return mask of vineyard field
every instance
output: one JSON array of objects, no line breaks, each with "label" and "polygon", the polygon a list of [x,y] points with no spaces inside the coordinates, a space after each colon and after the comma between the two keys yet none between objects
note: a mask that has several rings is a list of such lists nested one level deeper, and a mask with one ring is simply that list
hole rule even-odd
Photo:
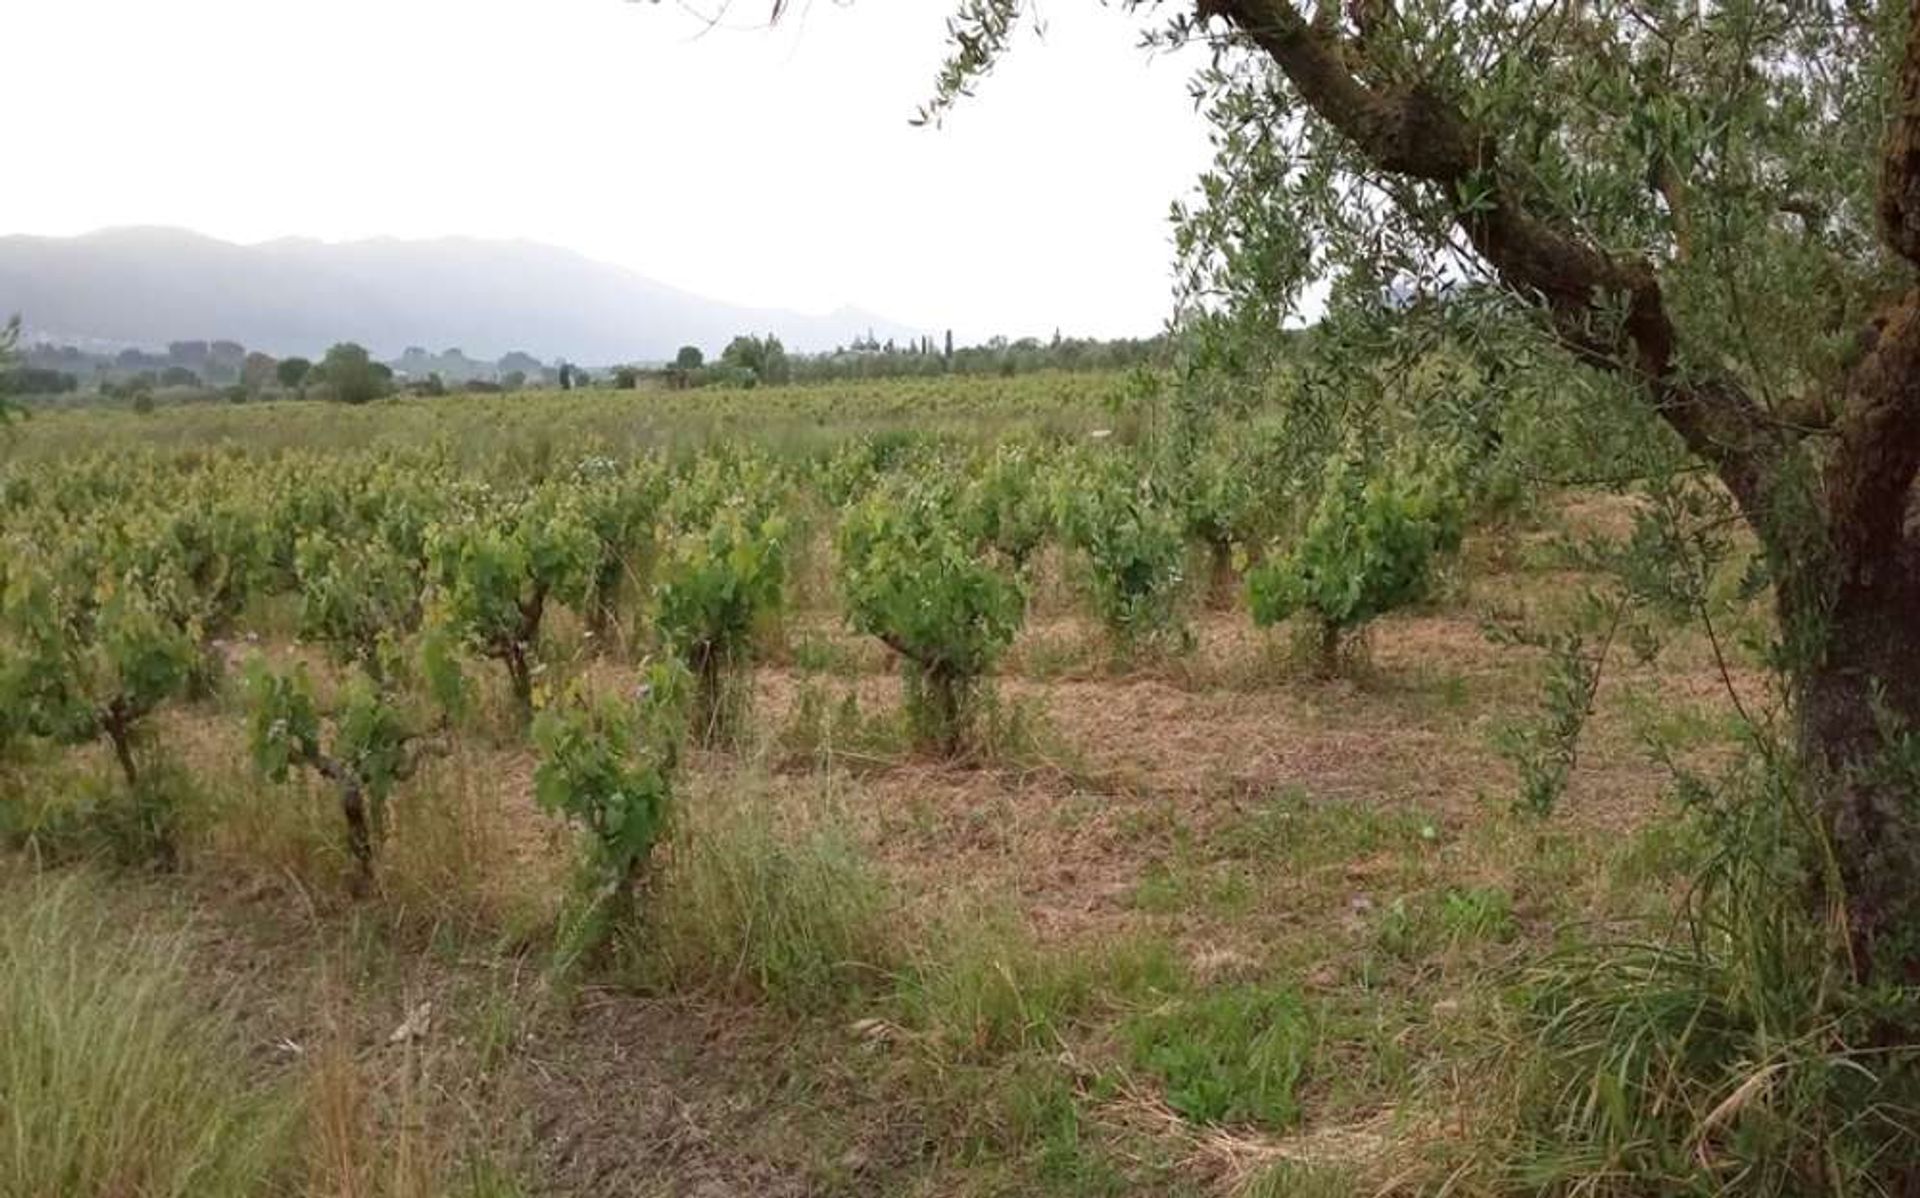
[{"label": "vineyard field", "polygon": [[[0,228],[0,1198],[1920,1198],[1920,4],[953,3],[936,19],[913,5],[574,4],[192,14],[122,3],[17,6],[8,74],[47,96],[13,132],[27,173]],[[371,87],[304,86],[287,64],[340,64]],[[433,65],[486,66],[495,86],[448,89]]]},{"label": "vineyard field", "polygon": [[195,403],[160,409],[161,419],[147,419],[122,407],[47,412],[24,427],[9,452],[14,458],[66,455],[104,447],[174,449],[227,445],[258,453],[307,448],[339,449],[442,443],[475,457],[547,441],[599,444],[624,450],[697,446],[714,441],[745,440],[772,450],[813,451],[854,435],[882,435],[895,431],[980,436],[1004,430],[1086,431],[1110,422],[1110,412],[1122,405],[1135,384],[1124,374],[1056,372],[1005,377],[967,377],[798,385],[767,389],[581,390],[561,394],[457,395],[429,401],[396,397],[353,408],[294,400],[230,405]]},{"label": "vineyard field", "polygon": [[[1109,373],[717,389],[35,412],[0,435],[0,990],[40,985],[101,1016],[89,1043],[171,1036],[164,1072],[99,1083],[0,1168],[0,1195],[34,1194],[35,1151],[89,1170],[64,1192],[363,1195],[836,1194],[1313,1195],[1501,1192],[1530,1091],[1514,1065],[1514,970],[1580,933],[1673,918],[1700,848],[1668,809],[1669,760],[1715,762],[1734,746],[1738,696],[1765,700],[1758,654],[1676,622],[1656,662],[1621,653],[1587,697],[1592,710],[1550,822],[1527,809],[1542,766],[1521,754],[1556,675],[1552,647],[1497,633],[1504,620],[1577,616],[1589,568],[1558,545],[1627,540],[1640,501],[1600,491],[1502,488],[1504,461],[1432,455],[1363,477],[1334,463],[1301,496],[1287,426],[1261,409],[1182,445],[1150,380]],[[25,1007],[0,1015],[0,1106],[36,1097],[4,1055]],[[114,1100],[141,1087],[171,1096],[170,1121]],[[82,1155],[61,1139],[113,1127],[116,1147]]]}]

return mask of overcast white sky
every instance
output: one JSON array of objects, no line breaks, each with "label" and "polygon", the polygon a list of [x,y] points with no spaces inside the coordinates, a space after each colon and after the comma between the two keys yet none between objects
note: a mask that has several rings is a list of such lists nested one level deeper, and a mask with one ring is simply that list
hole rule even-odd
[{"label": "overcast white sky", "polygon": [[8,62],[0,80],[12,181],[0,191],[0,233],[71,234],[122,224],[179,225],[241,242],[297,234],[330,239],[458,234],[556,243],[718,299],[820,312],[848,302],[917,327],[953,327],[962,339],[1053,330],[1108,335],[1154,332],[1169,308],[1168,204],[1189,188],[1208,157],[1205,130],[1184,89],[1195,61],[1146,56],[1134,21],[1091,0],[1051,0],[1044,41],[1029,37],[940,130],[910,128],[908,118],[930,92],[952,0],[817,0],[773,31],[745,27],[764,18],[765,0],[736,0],[736,28],[710,31],[676,3],[583,0],[10,0],[5,17]]}]

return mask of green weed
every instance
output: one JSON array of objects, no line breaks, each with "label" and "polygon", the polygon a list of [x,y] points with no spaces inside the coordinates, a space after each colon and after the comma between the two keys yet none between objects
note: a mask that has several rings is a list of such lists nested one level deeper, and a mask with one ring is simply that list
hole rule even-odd
[{"label": "green weed", "polygon": [[1518,934],[1510,893],[1497,887],[1448,888],[1437,895],[1395,899],[1378,917],[1375,927],[1376,942],[1384,953],[1403,960],[1415,960],[1477,944],[1506,942]]},{"label": "green weed", "polygon": [[1364,1193],[1359,1179],[1343,1169],[1289,1162],[1275,1165],[1261,1172],[1237,1192],[1239,1198],[1349,1198],[1357,1193]]},{"label": "green weed", "polygon": [[1319,1034],[1315,1015],[1294,990],[1248,985],[1210,991],[1134,1017],[1126,1027],[1134,1065],[1162,1081],[1168,1104],[1188,1118],[1202,1123],[1252,1123],[1282,1130],[1300,1119],[1299,1089],[1312,1070]]}]

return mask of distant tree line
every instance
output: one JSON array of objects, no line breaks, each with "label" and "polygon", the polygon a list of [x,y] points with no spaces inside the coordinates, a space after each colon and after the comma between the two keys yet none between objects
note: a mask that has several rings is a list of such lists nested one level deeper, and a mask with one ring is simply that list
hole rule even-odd
[{"label": "distant tree line", "polygon": [[43,404],[127,402],[144,411],[163,403],[221,400],[243,402],[271,398],[310,398],[362,403],[397,393],[431,396],[455,393],[499,393],[533,387],[569,388],[592,385],[591,375],[567,362],[550,365],[517,350],[494,362],[469,358],[457,347],[436,354],[410,346],[396,362],[381,362],[357,342],[339,342],[317,361],[298,356],[279,359],[232,341],[172,341],[164,351],[130,348],[108,353],[92,352],[73,345],[36,344],[20,347],[0,373],[0,395]]},{"label": "distant tree line", "polygon": [[951,330],[937,346],[932,336],[901,342],[896,340],[878,341],[871,335],[830,353],[795,357],[790,374],[795,381],[822,381],[900,377],[927,377],[945,374],[1009,376],[1046,370],[1091,371],[1126,369],[1162,358],[1166,348],[1165,337],[1108,339],[1064,337],[1057,330],[1051,339],[994,337],[982,344],[955,348]]},{"label": "distant tree line", "polygon": [[[170,342],[164,352],[132,348],[101,355],[70,345],[39,344],[20,348],[0,375],[0,396],[44,403],[88,402],[88,396],[148,409],[156,404],[226,399],[238,403],[270,398],[311,398],[358,404],[400,393],[423,397],[514,392],[531,388],[568,389],[595,385],[594,377],[569,362],[545,363],[528,353],[514,350],[493,363],[469,357],[456,347],[436,353],[409,346],[397,360],[382,363],[358,342],[337,342],[318,361],[296,356],[279,359],[228,340]],[[1047,370],[1092,371],[1124,369],[1158,360],[1167,348],[1164,337],[1106,340],[1054,336],[1050,339],[995,337],[980,345],[956,347],[950,330],[939,342],[929,336],[881,341],[870,333],[828,353],[792,354],[774,333],[735,335],[712,360],[699,346],[685,345],[663,366],[614,366],[600,381],[620,389],[778,386],[790,383],[966,375],[1015,375]]]},{"label": "distant tree line", "polygon": [[78,389],[79,381],[75,375],[39,367],[19,366],[10,368],[0,376],[0,395],[20,396],[60,395],[70,393]]},{"label": "distant tree line", "polygon": [[683,346],[668,365],[655,369],[634,365],[615,367],[609,378],[619,390],[658,385],[674,389],[708,386],[746,387],[801,382],[926,377],[949,374],[1010,376],[1046,370],[1093,371],[1124,369],[1160,360],[1166,349],[1165,337],[1106,340],[1062,337],[1057,331],[1052,339],[995,337],[980,345],[955,348],[950,330],[938,344],[932,336],[883,342],[869,334],[829,353],[791,355],[776,336],[737,335],[711,364],[698,346]]}]

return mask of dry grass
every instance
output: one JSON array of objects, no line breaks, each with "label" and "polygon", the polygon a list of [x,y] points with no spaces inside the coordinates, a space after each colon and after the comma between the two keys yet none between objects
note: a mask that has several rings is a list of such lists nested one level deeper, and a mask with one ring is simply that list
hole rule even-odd
[{"label": "dry grass", "polygon": [[336,983],[329,986],[319,1032],[311,1043],[302,1047],[304,1069],[306,1193],[316,1198],[442,1198],[453,1166],[447,1141],[434,1132],[426,1093],[432,1081],[427,1075],[431,1056],[418,1043],[432,1034],[431,1003],[415,1005],[387,1042],[364,1048],[357,1043],[350,1013],[352,997]]},{"label": "dry grass", "polygon": [[53,1195],[236,1196],[260,1193],[283,1175],[289,1107],[249,1073],[230,1013],[202,1008],[190,986],[191,946],[184,931],[164,920],[133,927],[93,894],[100,881],[84,874],[60,879],[38,877],[10,880],[0,893],[0,1143],[0,1193],[12,1198]]}]

